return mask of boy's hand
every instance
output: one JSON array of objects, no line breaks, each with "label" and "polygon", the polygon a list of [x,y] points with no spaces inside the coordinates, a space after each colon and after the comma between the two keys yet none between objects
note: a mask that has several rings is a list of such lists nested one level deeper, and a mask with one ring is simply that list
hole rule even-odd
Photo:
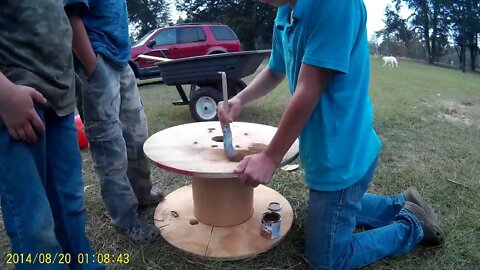
[{"label": "boy's hand", "polygon": [[262,153],[251,155],[244,157],[237,167],[233,172],[237,174],[239,179],[242,183],[256,187],[260,184],[264,184],[265,185],[269,183],[278,165],[273,159],[263,152]]},{"label": "boy's hand", "polygon": [[218,103],[217,108],[217,113],[219,120],[221,124],[222,129],[222,131],[225,124],[233,122],[233,119],[237,117],[240,113],[242,109],[242,104],[240,100],[235,97],[229,100],[228,101],[228,112],[225,111],[224,106],[224,102],[222,101]]},{"label": "boy's hand", "polygon": [[43,123],[35,109],[35,102],[44,105],[46,104],[46,100],[41,93],[30,87],[12,84],[1,90],[0,105],[0,114],[11,136],[15,139],[33,143],[37,141],[37,135],[35,131],[42,133],[46,130]]}]

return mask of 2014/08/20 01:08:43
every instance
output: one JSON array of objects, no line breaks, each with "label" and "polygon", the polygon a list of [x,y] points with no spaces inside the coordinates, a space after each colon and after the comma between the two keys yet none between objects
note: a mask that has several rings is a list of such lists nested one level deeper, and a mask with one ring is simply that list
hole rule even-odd
[{"label": "2014/08/20 01:08:43", "polygon": [[[13,253],[9,253],[6,257],[6,265],[31,264],[68,264],[72,263],[72,255],[68,253],[61,253],[55,254],[45,253],[31,254]],[[81,253],[76,256],[77,262],[79,264],[99,263],[100,264],[128,264],[130,261],[130,254],[128,253],[113,254],[105,253],[91,254],[85,253]]]}]

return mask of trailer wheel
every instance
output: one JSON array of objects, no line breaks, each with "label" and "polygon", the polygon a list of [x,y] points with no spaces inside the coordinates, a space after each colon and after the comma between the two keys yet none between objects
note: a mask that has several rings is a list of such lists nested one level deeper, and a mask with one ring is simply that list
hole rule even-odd
[{"label": "trailer wheel", "polygon": [[[244,81],[240,80],[236,80],[234,81],[230,81],[228,82],[229,88],[228,87],[229,98],[233,97],[242,91],[247,85]],[[221,86],[222,85],[218,86],[221,87]]]},{"label": "trailer wheel", "polygon": [[221,93],[217,89],[210,87],[202,87],[194,92],[191,99],[189,103],[190,111],[193,118],[197,121],[211,121],[218,120],[217,111],[217,104],[223,99]]},{"label": "trailer wheel", "polygon": [[247,85],[244,81],[240,80],[239,79],[236,83],[236,90],[237,94],[241,92],[243,89],[247,87]]}]

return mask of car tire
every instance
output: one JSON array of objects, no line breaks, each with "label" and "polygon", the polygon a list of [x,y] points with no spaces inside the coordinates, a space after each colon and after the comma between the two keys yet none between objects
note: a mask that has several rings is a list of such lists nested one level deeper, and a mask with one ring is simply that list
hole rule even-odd
[{"label": "car tire", "polygon": [[199,122],[208,121],[214,121],[218,120],[217,109],[217,104],[223,100],[223,96],[217,89],[210,87],[202,87],[194,92],[189,102],[189,106],[191,114],[194,120]]}]

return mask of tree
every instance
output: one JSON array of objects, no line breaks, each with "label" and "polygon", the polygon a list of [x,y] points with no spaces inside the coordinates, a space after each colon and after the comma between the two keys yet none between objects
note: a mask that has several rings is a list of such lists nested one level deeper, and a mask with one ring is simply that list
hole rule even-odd
[{"label": "tree", "polygon": [[448,46],[448,27],[449,25],[447,8],[446,7],[448,0],[393,0],[396,5],[396,9],[399,10],[402,3],[406,3],[407,7],[413,11],[413,13],[408,19],[409,24],[413,27],[412,30],[419,34],[423,41],[426,50],[429,63],[433,63],[436,57],[442,55]]},{"label": "tree", "polygon": [[377,35],[373,34],[375,35],[372,35],[368,42],[369,42],[369,48],[370,54],[374,55],[378,55],[379,53],[379,43]]},{"label": "tree", "polygon": [[378,48],[380,55],[385,55],[402,56],[406,56],[407,52],[407,48],[403,42],[396,41],[387,39],[384,39],[380,44]]},{"label": "tree", "polygon": [[262,4],[255,0],[186,0],[184,1],[176,1],[177,9],[186,13],[187,17],[185,22],[219,22],[230,26],[235,31],[243,45],[244,49],[248,50],[255,49],[257,40],[270,43],[273,29],[273,24],[276,13],[276,9],[266,4]]},{"label": "tree", "polygon": [[139,31],[138,36],[142,36],[154,29],[165,26],[172,22],[169,2],[166,0],[127,0],[127,2],[129,13],[129,18],[131,23],[138,25]]},{"label": "tree", "polygon": [[452,25],[453,38],[459,59],[461,71],[466,72],[466,60],[467,48],[470,52],[470,66],[471,70],[476,70],[476,57],[479,51],[478,37],[480,33],[480,0],[449,0],[448,10]]},{"label": "tree", "polygon": [[399,9],[393,10],[388,5],[385,10],[385,15],[386,19],[384,20],[385,28],[377,33],[383,37],[383,39],[396,41],[404,43],[407,48],[411,40],[414,35],[413,31],[410,30],[407,25],[407,19],[402,19],[399,14]]}]

